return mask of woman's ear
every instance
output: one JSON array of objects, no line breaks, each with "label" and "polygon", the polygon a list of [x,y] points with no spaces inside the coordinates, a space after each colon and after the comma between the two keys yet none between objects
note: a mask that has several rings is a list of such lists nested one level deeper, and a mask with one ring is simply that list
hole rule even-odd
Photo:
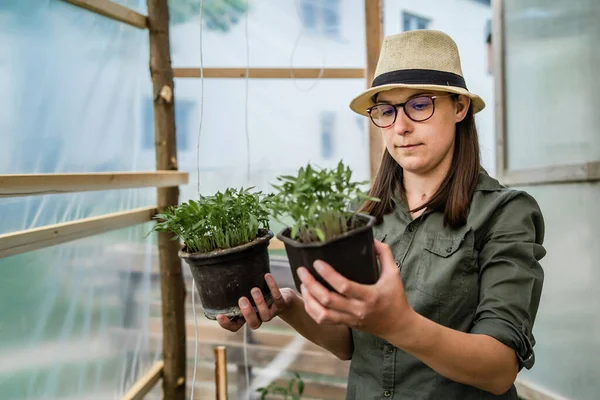
[{"label": "woman's ear", "polygon": [[455,122],[457,123],[462,121],[466,116],[469,109],[471,103],[471,99],[467,96],[463,95],[459,95],[456,102],[457,107],[456,109],[456,113]]}]

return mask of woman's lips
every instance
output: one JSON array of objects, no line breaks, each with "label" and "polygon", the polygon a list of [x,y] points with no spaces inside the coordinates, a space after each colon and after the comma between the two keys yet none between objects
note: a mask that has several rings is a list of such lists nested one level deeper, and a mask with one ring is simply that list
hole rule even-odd
[{"label": "woman's lips", "polygon": [[407,150],[413,149],[421,145],[422,144],[412,144],[410,145],[406,145],[398,146],[399,148]]}]

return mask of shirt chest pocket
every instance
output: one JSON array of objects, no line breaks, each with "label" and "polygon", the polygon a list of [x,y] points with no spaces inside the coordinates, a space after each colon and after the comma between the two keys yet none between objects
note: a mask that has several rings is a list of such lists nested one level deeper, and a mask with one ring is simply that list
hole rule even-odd
[{"label": "shirt chest pocket", "polygon": [[421,291],[438,299],[444,299],[455,296],[464,295],[468,293],[476,287],[477,277],[476,258],[474,246],[474,234],[471,228],[465,228],[464,230],[450,234],[426,234],[423,248],[419,261],[417,271],[417,288]]}]

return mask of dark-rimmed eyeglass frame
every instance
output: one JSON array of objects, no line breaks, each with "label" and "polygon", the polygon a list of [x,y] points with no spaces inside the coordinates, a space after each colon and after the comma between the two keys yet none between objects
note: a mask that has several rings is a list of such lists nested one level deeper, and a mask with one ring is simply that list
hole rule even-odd
[{"label": "dark-rimmed eyeglass frame", "polygon": [[[454,94],[449,94],[445,95],[421,95],[410,99],[405,102],[397,104],[380,103],[368,108],[367,111],[371,120],[377,127],[382,128],[386,128],[390,127],[394,125],[397,119],[398,113],[398,109],[401,108],[403,109],[405,115],[411,120],[415,122],[423,122],[428,120],[434,115],[435,111],[435,100],[440,97],[455,96]],[[414,119],[407,113],[405,108],[406,104],[410,103],[419,99],[424,99],[422,98],[427,98],[431,100],[432,106],[432,110],[430,115],[425,118],[421,119]],[[373,109],[381,105],[385,105],[392,106],[395,114],[393,120],[390,124],[386,125],[380,125],[376,122],[371,113]]]}]

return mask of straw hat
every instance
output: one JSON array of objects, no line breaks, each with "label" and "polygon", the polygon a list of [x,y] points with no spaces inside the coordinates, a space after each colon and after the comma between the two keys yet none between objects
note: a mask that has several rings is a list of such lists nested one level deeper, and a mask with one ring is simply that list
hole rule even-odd
[{"label": "straw hat", "polygon": [[366,109],[374,105],[373,96],[377,93],[397,88],[419,89],[448,92],[465,95],[471,98],[474,113],[481,111],[485,106],[484,101],[478,96],[468,91],[463,75],[457,46],[450,36],[442,32],[433,30],[414,30],[385,37],[383,41],[379,59],[371,88],[365,91],[351,101],[350,108],[354,111],[362,115],[368,116]]}]

